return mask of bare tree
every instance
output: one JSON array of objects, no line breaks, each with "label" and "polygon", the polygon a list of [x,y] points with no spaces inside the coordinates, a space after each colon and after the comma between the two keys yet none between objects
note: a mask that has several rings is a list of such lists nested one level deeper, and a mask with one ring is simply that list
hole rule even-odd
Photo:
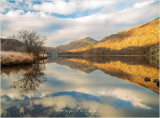
[{"label": "bare tree", "polygon": [[44,48],[43,46],[45,42],[47,39],[45,36],[39,35],[36,31],[32,30],[22,30],[24,29],[21,30],[15,35],[10,36],[10,38],[12,38],[16,39],[20,41],[24,44],[24,48],[26,52],[31,53],[38,57],[39,57],[40,53],[44,52]]}]

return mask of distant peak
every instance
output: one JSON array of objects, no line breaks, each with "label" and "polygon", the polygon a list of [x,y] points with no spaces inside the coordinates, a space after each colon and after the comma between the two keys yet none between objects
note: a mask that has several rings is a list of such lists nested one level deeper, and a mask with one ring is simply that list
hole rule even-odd
[{"label": "distant peak", "polygon": [[87,41],[98,42],[96,40],[90,37],[85,37],[87,38],[80,39],[83,40]]}]

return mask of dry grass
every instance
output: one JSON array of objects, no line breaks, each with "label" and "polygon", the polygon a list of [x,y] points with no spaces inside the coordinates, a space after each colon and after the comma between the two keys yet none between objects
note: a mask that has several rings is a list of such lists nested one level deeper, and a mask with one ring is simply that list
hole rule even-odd
[{"label": "dry grass", "polygon": [[40,54],[39,57],[40,59],[44,59],[48,58],[48,55],[46,54]]},{"label": "dry grass", "polygon": [[[7,52],[1,51],[1,65],[16,65],[25,64],[29,64],[33,63],[36,57],[34,55],[26,53],[18,52]],[[42,55],[42,53],[39,58],[42,59],[49,57],[48,56],[47,54]]]},{"label": "dry grass", "polygon": [[33,63],[34,59],[34,56],[31,54],[24,53],[18,52],[7,52],[1,51],[1,65],[13,65],[26,64]]},{"label": "dry grass", "polygon": [[[25,64],[29,64],[33,63],[36,58],[34,55],[26,53],[18,52],[9,52],[1,51],[1,65],[16,65]],[[48,55],[46,54],[43,55],[42,53],[39,57],[39,59],[44,59],[48,58]]]}]

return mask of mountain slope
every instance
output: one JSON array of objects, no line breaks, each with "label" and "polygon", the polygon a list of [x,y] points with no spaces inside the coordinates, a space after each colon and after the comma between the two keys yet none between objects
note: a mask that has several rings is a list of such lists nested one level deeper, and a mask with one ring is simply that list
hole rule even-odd
[{"label": "mountain slope", "polygon": [[77,49],[87,45],[91,45],[95,43],[96,41],[97,43],[97,41],[89,37],[87,37],[85,38],[80,40],[74,41],[68,44],[59,46],[57,47],[55,47],[61,51],[64,51],[68,50]]},{"label": "mountain slope", "polygon": [[131,47],[140,47],[158,44],[159,42],[159,18],[158,18],[154,20],[149,22],[135,27],[118,33],[116,34],[111,35],[106,37],[100,41],[94,44],[95,45],[87,46],[83,47],[78,49],[70,50],[70,52],[81,52],[97,48],[105,48],[113,50],[120,50],[125,49]]},{"label": "mountain slope", "polygon": [[65,45],[61,45],[54,48],[48,48],[50,47],[46,48],[46,49],[51,52],[55,53],[69,51],[70,50],[77,49],[83,47],[87,45],[91,45],[97,42],[97,41],[89,37],[86,37],[86,38],[71,42],[71,43]]},{"label": "mountain slope", "polygon": [[0,38],[1,42],[1,51],[22,51],[23,50],[22,47],[23,49],[23,45],[20,41],[13,39],[6,39]]}]

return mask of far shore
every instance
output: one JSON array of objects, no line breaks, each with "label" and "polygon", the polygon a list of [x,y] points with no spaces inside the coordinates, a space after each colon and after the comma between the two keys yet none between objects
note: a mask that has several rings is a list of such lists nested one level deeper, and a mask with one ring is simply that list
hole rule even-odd
[{"label": "far shore", "polygon": [[[96,55],[96,57],[98,56],[102,56],[100,57],[105,56],[147,56],[145,55]],[[76,57],[77,56],[86,57],[83,55],[57,55],[60,56],[75,56]],[[85,55],[89,57],[94,57],[95,55]]]},{"label": "far shore", "polygon": [[[38,58],[34,56],[34,55],[26,53],[20,52],[11,52],[11,51],[9,52],[1,51],[1,66],[9,66],[24,65],[33,64],[37,59]],[[46,54],[41,54],[38,59],[41,60],[39,59],[44,59],[48,58],[48,55]]]}]

